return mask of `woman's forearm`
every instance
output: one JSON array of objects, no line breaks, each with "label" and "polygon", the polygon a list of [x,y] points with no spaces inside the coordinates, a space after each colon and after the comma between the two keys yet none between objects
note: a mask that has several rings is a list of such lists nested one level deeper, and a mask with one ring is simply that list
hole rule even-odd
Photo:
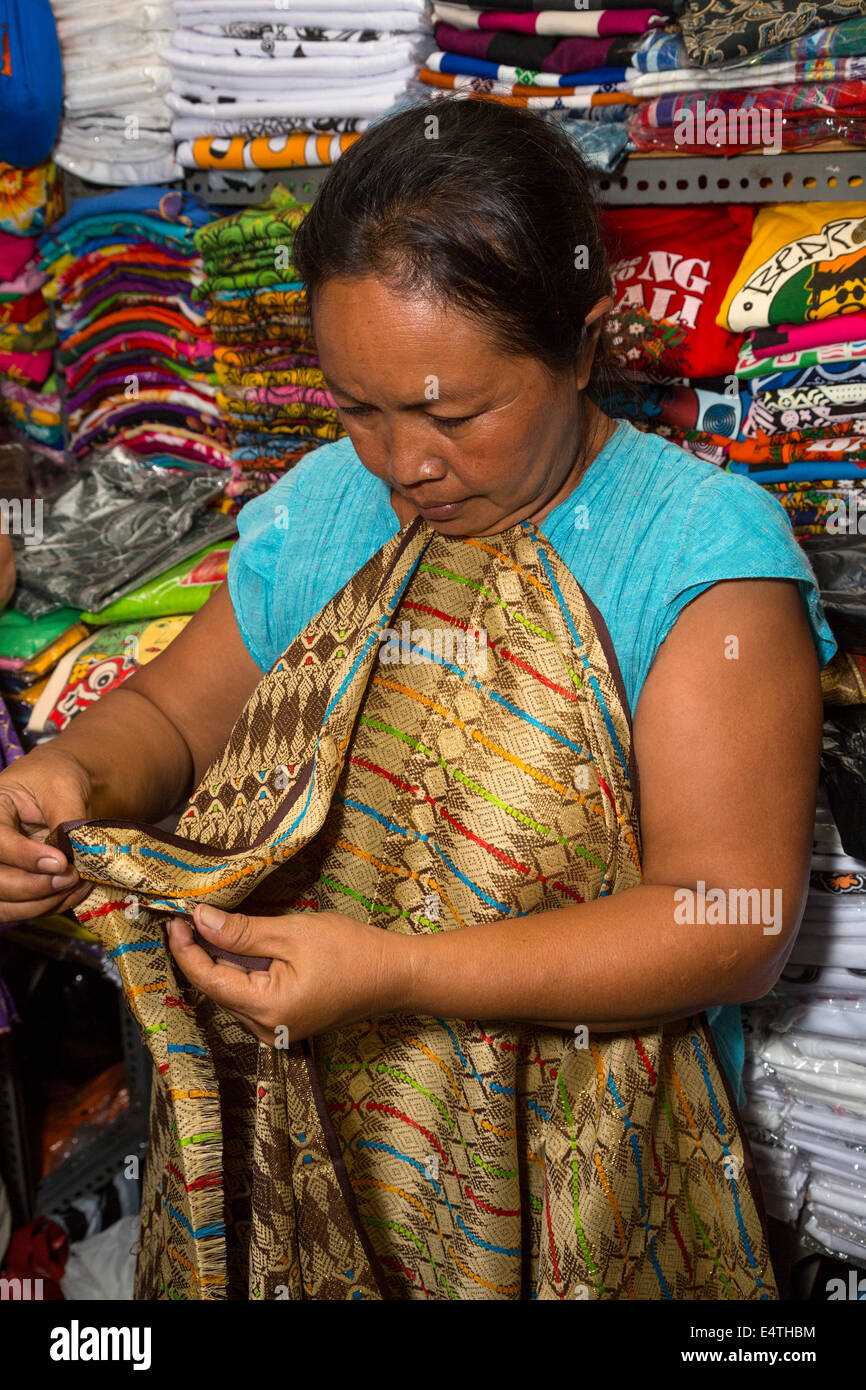
[{"label": "woman's forearm", "polygon": [[587,904],[430,935],[394,938],[401,943],[392,953],[397,1009],[438,1016],[551,1021],[564,1028],[584,1024],[596,1031],[610,1031],[682,1017],[715,1005],[761,996],[770,987],[790,947],[790,928],[799,917],[799,903],[789,904],[785,925],[755,921],[713,926],[698,921],[680,922],[675,887],[646,884]]},{"label": "woman's forearm", "polygon": [[171,722],[150,699],[127,686],[109,693],[74,719],[69,728],[45,745],[39,745],[28,757],[48,761],[57,758],[71,758],[85,771],[88,788],[88,815],[94,818],[111,817],[157,821],[172,810],[190,791],[194,764],[185,740]]}]

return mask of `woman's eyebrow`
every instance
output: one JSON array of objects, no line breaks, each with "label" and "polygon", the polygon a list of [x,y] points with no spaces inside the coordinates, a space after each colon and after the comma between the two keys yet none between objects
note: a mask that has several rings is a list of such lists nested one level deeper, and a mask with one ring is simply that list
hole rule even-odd
[{"label": "woman's eyebrow", "polygon": [[[403,410],[425,409],[436,403],[458,401],[466,396],[467,392],[461,390],[453,391],[443,390],[437,387],[437,395],[432,398],[424,396],[416,401],[408,402],[401,404],[396,408]],[[328,388],[331,392],[348,398],[354,404],[377,408],[369,402],[363,401],[341,386],[332,379],[326,378]]]}]

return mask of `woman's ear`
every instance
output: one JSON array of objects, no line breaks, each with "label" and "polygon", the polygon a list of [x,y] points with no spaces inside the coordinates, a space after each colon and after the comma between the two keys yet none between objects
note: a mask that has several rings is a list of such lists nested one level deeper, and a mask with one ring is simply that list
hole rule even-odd
[{"label": "woman's ear", "polygon": [[613,308],[613,300],[611,296],[606,296],[595,304],[585,318],[586,335],[585,344],[580,357],[577,369],[577,388],[582,391],[587,386],[602,325],[601,318]]},{"label": "woman's ear", "polygon": [[612,296],[608,295],[598,301],[587,314],[584,322],[588,328],[598,319],[609,312],[613,307],[614,302]]}]

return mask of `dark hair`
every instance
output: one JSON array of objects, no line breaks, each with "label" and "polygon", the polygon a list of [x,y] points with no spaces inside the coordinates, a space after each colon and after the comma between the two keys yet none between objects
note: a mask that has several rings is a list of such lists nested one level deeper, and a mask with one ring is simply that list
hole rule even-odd
[{"label": "dark hair", "polygon": [[[424,292],[481,320],[500,349],[533,356],[555,372],[575,364],[585,341],[584,317],[596,302],[613,291],[592,182],[581,155],[561,129],[533,113],[489,101],[436,99],[411,106],[377,122],[342,156],[324,180],[311,209],[295,236],[293,260],[313,304],[317,290],[332,276],[378,275],[403,292]],[[593,397],[622,379],[610,357],[602,327],[589,388]]]}]

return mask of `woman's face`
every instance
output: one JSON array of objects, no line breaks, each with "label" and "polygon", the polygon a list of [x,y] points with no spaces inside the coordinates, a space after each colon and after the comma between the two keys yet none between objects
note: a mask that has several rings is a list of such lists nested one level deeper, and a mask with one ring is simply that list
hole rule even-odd
[{"label": "woman's face", "polygon": [[494,534],[541,511],[560,490],[567,491],[582,439],[581,392],[586,383],[592,354],[588,349],[578,370],[553,378],[535,358],[504,353],[491,344],[476,320],[423,298],[401,296],[376,277],[354,278],[334,276],[321,287],[315,299],[314,329],[322,370],[340,410],[342,421],[364,466],[391,488],[393,507],[403,525],[419,515],[439,531],[454,536]]}]

